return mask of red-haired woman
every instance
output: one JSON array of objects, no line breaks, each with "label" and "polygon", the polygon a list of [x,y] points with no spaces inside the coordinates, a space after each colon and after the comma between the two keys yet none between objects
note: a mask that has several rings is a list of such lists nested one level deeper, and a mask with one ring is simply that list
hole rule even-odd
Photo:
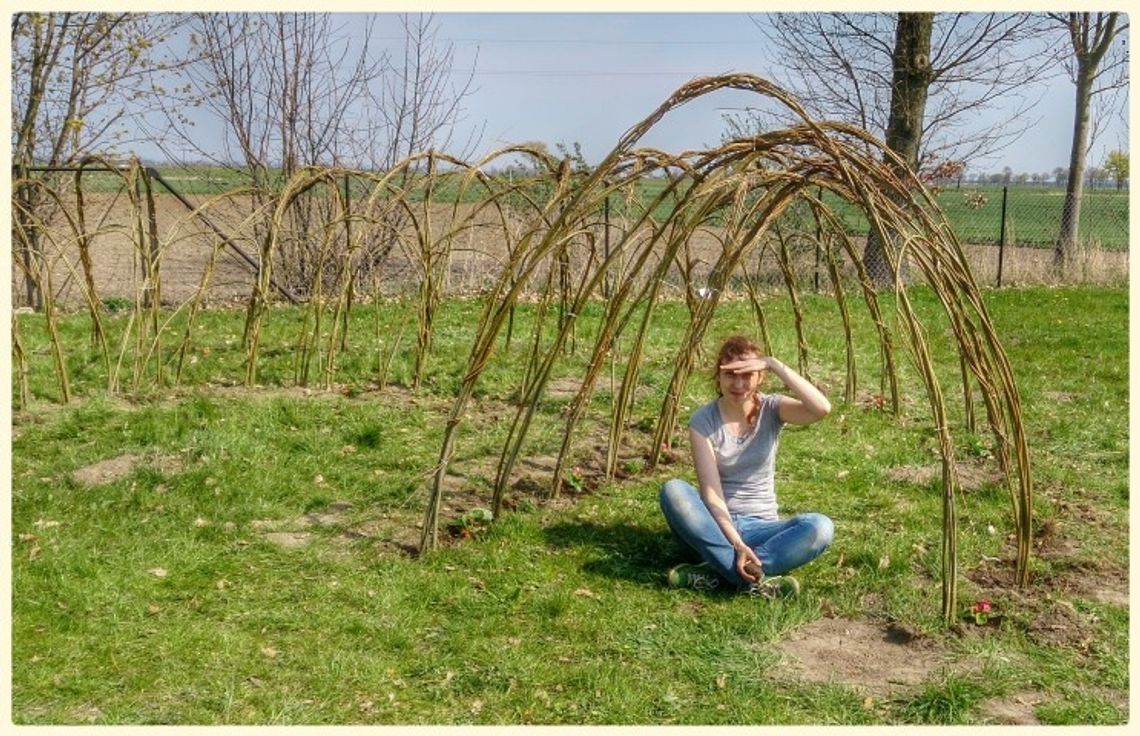
[{"label": "red-haired woman", "polygon": [[[806,513],[779,519],[774,474],[779,435],[784,424],[808,425],[826,417],[831,405],[822,392],[788,366],[762,352],[748,337],[734,336],[725,341],[719,350],[715,378],[721,396],[694,412],[688,425],[699,489],[680,479],[669,480],[661,490],[660,505],[671,530],[705,561],[698,565],[680,565],[669,571],[668,582],[677,587],[712,588],[727,584],[769,597],[786,597],[798,594],[799,582],[783,574],[816,558],[832,543],[833,521],[819,513]],[[761,393],[759,389],[769,371],[783,383],[791,395]]]}]

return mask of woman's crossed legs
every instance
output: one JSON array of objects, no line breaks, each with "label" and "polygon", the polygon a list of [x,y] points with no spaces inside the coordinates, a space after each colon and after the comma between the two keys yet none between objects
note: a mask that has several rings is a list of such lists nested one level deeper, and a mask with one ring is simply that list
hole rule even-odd
[{"label": "woman's crossed legs", "polygon": [[[764,575],[769,576],[782,574],[809,562],[824,552],[833,540],[834,523],[826,516],[818,513],[804,513],[782,520],[766,520],[755,517],[733,514],[732,520],[743,541],[752,549],[760,560]],[[735,569],[735,552],[705,505],[696,488],[684,480],[674,479],[665,483],[660,496],[661,508],[669,526],[676,536],[693,549],[721,576],[741,588],[749,587]]]}]

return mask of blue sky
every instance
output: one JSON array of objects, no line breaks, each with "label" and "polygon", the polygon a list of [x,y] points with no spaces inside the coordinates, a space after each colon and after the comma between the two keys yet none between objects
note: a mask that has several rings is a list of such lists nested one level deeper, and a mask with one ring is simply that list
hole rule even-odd
[{"label": "blue sky", "polygon": [[[540,140],[548,143],[580,141],[586,158],[594,163],[609,151],[624,131],[648,114],[682,84],[696,76],[735,71],[771,77],[768,44],[750,16],[738,13],[570,14],[439,14],[440,38],[455,42],[457,67],[468,68],[478,46],[474,94],[468,105],[468,123],[485,122],[484,150],[509,142]],[[1074,87],[1062,73],[1043,89],[1043,99],[1031,113],[1037,124],[995,159],[970,165],[972,171],[999,171],[1005,165],[1016,171],[1043,172],[1068,164],[1073,118]],[[643,142],[673,152],[717,143],[723,128],[722,109],[756,104],[744,93],[720,93],[669,115]],[[1089,158],[1090,164],[1101,163],[1107,150],[1128,146],[1125,122],[1116,117],[1100,136]]]},{"label": "blue sky", "polygon": [[[550,143],[579,141],[588,160],[595,161],[604,156],[628,128],[642,119],[684,83],[698,76],[735,71],[764,72],[757,60],[764,55],[765,43],[752,21],[745,15],[595,14],[439,14],[441,39],[450,37],[456,43],[457,65],[468,68],[479,39],[474,93],[468,106],[471,123],[486,119],[485,143],[490,147],[511,141],[540,140]],[[728,93],[672,113],[644,142],[672,151],[718,143],[722,126],[718,107],[744,106],[751,100],[742,93]]]},{"label": "blue sky", "polygon": [[[626,130],[646,116],[679,87],[694,77],[727,72],[747,72],[774,78],[769,59],[769,45],[751,17],[742,13],[517,13],[437,13],[438,41],[454,43],[456,77],[475,70],[471,96],[467,100],[465,118],[455,140],[464,140],[470,130],[484,130],[477,154],[511,143],[542,141],[554,150],[555,144],[579,142],[586,159],[594,164],[606,155]],[[1035,124],[1021,139],[990,160],[970,162],[971,173],[991,173],[1008,166],[1016,172],[1046,172],[1068,164],[1072,128],[1074,88],[1062,72],[1043,90],[1043,99],[1031,114]],[[672,152],[714,145],[720,140],[725,110],[755,105],[755,96],[732,91],[710,95],[671,113],[640,143]],[[1128,147],[1126,123],[1116,115],[1097,140],[1088,160],[1092,166],[1102,163],[1108,150]],[[398,46],[398,24],[381,20],[375,33]]]}]

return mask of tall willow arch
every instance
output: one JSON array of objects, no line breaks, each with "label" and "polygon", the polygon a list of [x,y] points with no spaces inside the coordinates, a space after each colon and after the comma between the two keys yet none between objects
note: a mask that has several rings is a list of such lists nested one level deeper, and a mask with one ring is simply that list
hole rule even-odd
[{"label": "tall willow arch", "polygon": [[[650,174],[666,177],[667,186],[604,256],[594,253],[580,281],[566,289],[567,315],[523,383],[521,401],[504,447],[496,477],[493,501],[497,512],[508,477],[557,358],[572,331],[575,317],[620,261],[624,268],[618,288],[606,300],[605,313],[581,387],[570,405],[551,493],[558,493],[573,432],[618,333],[634,329],[610,435],[607,468],[611,473],[623,422],[618,420],[628,401],[661,275],[695,231],[715,217],[723,231],[723,248],[707,279],[708,298],[692,301],[690,322],[675,355],[675,369],[656,424],[653,462],[676,428],[679,396],[693,368],[693,358],[729,279],[740,272],[750,251],[767,246],[784,213],[799,202],[813,213],[836,280],[835,260],[847,259],[854,266],[882,348],[884,380],[890,387],[893,408],[898,412],[895,342],[861,258],[823,194],[857,205],[883,243],[894,278],[895,304],[905,343],[925,387],[942,461],[943,517],[942,612],[947,623],[955,616],[957,569],[957,476],[946,396],[936,374],[924,325],[912,307],[901,274],[903,262],[911,262],[937,295],[951,325],[960,359],[968,421],[973,422],[972,383],[981,390],[999,461],[1009,489],[1017,546],[1016,581],[1027,584],[1031,531],[1031,475],[1018,391],[1007,359],[958,242],[925,186],[912,174],[897,176],[881,161],[894,155],[862,130],[842,124],[813,121],[793,98],[767,81],[747,74],[695,79],[626,133],[605,159],[586,177],[574,180],[565,164],[555,176],[549,198],[536,212],[541,222],[521,236],[486,298],[465,372],[448,418],[425,513],[421,550],[435,546],[444,480],[454,449],[457,429],[507,318],[540,263],[560,256],[572,243],[592,242],[588,219],[611,195],[623,193]],[[714,149],[671,156],[635,144],[671,111],[703,95],[728,88],[753,92],[785,108],[795,122],[786,128],[728,142]],[[848,337],[848,395],[854,378],[847,303],[838,297]],[[658,205],[671,199],[672,208],[664,219],[649,218]],[[639,324],[631,325],[635,305],[648,305]],[[791,298],[795,299],[795,283],[785,271]]]},{"label": "tall willow arch", "polygon": [[[30,255],[15,264],[42,287],[60,401],[69,400],[67,363],[56,325],[53,274],[79,284],[93,324],[92,345],[102,358],[109,392],[121,390],[120,368],[133,344],[130,389],[178,382],[222,246],[240,243],[255,268],[246,308],[244,381],[257,382],[262,326],[274,302],[283,266],[295,266],[291,252],[304,252],[303,279],[290,284],[306,301],[294,344],[296,384],[305,385],[317,377],[328,387],[337,376],[355,299],[396,254],[409,269],[415,310],[414,388],[430,373],[435,316],[459,251],[474,232],[491,230],[499,247],[480,283],[482,307],[430,478],[420,550],[436,547],[444,483],[466,411],[498,345],[510,341],[519,300],[538,296],[531,355],[520,374],[515,411],[495,469],[491,503],[496,515],[559,356],[576,338],[576,318],[591,300],[604,308],[580,385],[567,408],[550,493],[559,494],[578,428],[606,366],[615,385],[604,466],[612,477],[637,387],[644,345],[666,282],[679,272],[689,316],[658,413],[650,459],[655,465],[676,431],[681,396],[722,293],[734,283],[754,290],[750,263],[774,256],[792,305],[801,372],[807,372],[807,346],[791,247],[807,239],[818,248],[843,326],[846,354],[844,397],[853,399],[857,380],[851,312],[861,297],[880,348],[880,392],[900,414],[899,351],[908,353],[922,380],[942,461],[942,611],[948,623],[956,613],[958,485],[947,396],[934,368],[927,327],[911,305],[902,272],[924,279],[940,301],[957,349],[965,430],[975,431],[982,417],[972,398],[979,393],[1009,494],[1017,546],[1016,581],[1027,585],[1032,521],[1031,472],[1017,385],[958,240],[920,180],[904,170],[880,142],[852,126],[812,120],[785,91],[753,75],[730,75],[693,80],[626,133],[596,169],[579,172],[535,143],[507,146],[471,163],[435,150],[419,153],[382,172],[313,167],[299,171],[274,192],[261,192],[224,235],[209,219],[248,189],[213,196],[172,224],[159,229],[148,171],[135,160],[125,167],[94,159],[76,170],[74,191],[33,179],[14,180],[14,191],[38,186],[67,218],[63,225],[49,223],[14,197],[13,249]],[[704,150],[671,154],[638,144],[670,112],[704,95],[727,89],[742,90],[783,111],[788,126]],[[136,255],[137,300],[117,352],[104,336],[89,251],[93,239],[126,237]],[[197,288],[170,313],[160,311],[160,272],[168,249],[184,241],[203,242],[206,265]],[[882,244],[894,276],[893,300],[884,299],[864,270],[860,253],[832,202],[858,207]],[[120,179],[127,214],[112,223],[83,199],[82,169],[102,167]],[[716,241],[715,258],[699,276],[692,242],[711,235]],[[523,161],[527,174],[516,178],[485,174],[499,164]],[[27,404],[22,346],[13,321],[21,404]],[[164,339],[180,311],[188,317],[173,341]],[[763,310],[752,293],[762,341],[768,340]],[[613,206],[622,215],[620,228],[598,217]]]}]

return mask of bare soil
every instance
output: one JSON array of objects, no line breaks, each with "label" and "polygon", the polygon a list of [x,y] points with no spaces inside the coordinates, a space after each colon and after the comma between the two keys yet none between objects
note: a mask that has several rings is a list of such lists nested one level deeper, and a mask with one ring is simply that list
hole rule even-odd
[{"label": "bare soil", "polygon": [[[250,202],[239,198],[218,201],[201,213],[232,242],[226,243],[206,224],[170,194],[157,194],[156,199],[162,301],[170,305],[185,304],[197,295],[207,307],[246,301],[255,285],[255,268],[236,253],[239,249],[256,264],[259,243],[251,225]],[[94,193],[86,198],[86,219],[93,234],[89,239],[96,299],[138,299],[142,280],[142,259],[131,211],[121,196]],[[506,232],[489,209],[473,215],[475,205],[461,205],[455,212],[449,204],[431,208],[432,232],[445,233],[454,217],[471,218],[470,225],[454,238],[445,288],[449,294],[475,294],[491,284],[507,256],[508,239],[516,239],[522,223],[510,223]],[[57,303],[66,308],[82,308],[85,303],[82,269],[75,237],[60,221],[51,227],[47,245]],[[1003,285],[1055,282],[1051,250],[1007,246],[1000,259]],[[414,238],[405,237],[403,245],[394,249],[384,263],[380,283],[359,285],[360,291],[388,295],[413,289],[419,280]],[[1091,251],[1080,256],[1074,270],[1065,276],[1065,282],[1127,283],[1129,255],[1125,252]],[[720,250],[720,233],[711,228],[695,232],[689,244],[693,273],[698,281],[706,275]],[[987,245],[962,245],[979,285],[996,285],[999,265],[999,248]],[[761,288],[783,289],[783,278],[770,250],[748,268],[758,274]],[[814,250],[792,253],[794,271],[803,285],[814,282],[816,267]],[[14,306],[21,306],[22,276],[15,262],[12,277]],[[665,294],[679,295],[681,280],[675,266],[673,275],[666,278]],[[290,275],[278,266],[276,277],[288,285]],[[826,269],[821,267],[820,283],[828,283]],[[209,263],[217,248],[216,262],[210,271]],[[541,284],[542,274],[536,275],[535,284]]]},{"label": "bare soil", "polygon": [[[995,464],[991,463],[962,461],[958,460],[955,465],[961,489],[968,491],[978,489],[986,485],[1003,483],[1003,476]],[[894,467],[886,471],[885,475],[890,481],[907,483],[919,486],[926,486],[934,480],[942,478],[942,467],[940,463],[935,465]]]},{"label": "bare soil", "polygon": [[127,477],[140,465],[154,467],[167,475],[176,475],[182,471],[182,458],[176,455],[168,455],[145,457],[129,453],[88,465],[73,472],[72,476],[75,481],[83,486],[92,487],[108,484]]},{"label": "bare soil", "polygon": [[788,656],[781,666],[784,671],[798,678],[814,682],[843,684],[872,697],[883,698],[920,684],[950,660],[946,649],[932,640],[901,627],[875,624],[870,621],[823,617],[795,631],[776,647]]},{"label": "bare soil", "polygon": [[981,712],[988,722],[997,725],[1040,725],[1040,720],[1035,716],[1034,708],[1044,701],[1044,696],[1034,691],[1027,691],[1008,696],[1004,698],[985,701],[981,706]]}]

